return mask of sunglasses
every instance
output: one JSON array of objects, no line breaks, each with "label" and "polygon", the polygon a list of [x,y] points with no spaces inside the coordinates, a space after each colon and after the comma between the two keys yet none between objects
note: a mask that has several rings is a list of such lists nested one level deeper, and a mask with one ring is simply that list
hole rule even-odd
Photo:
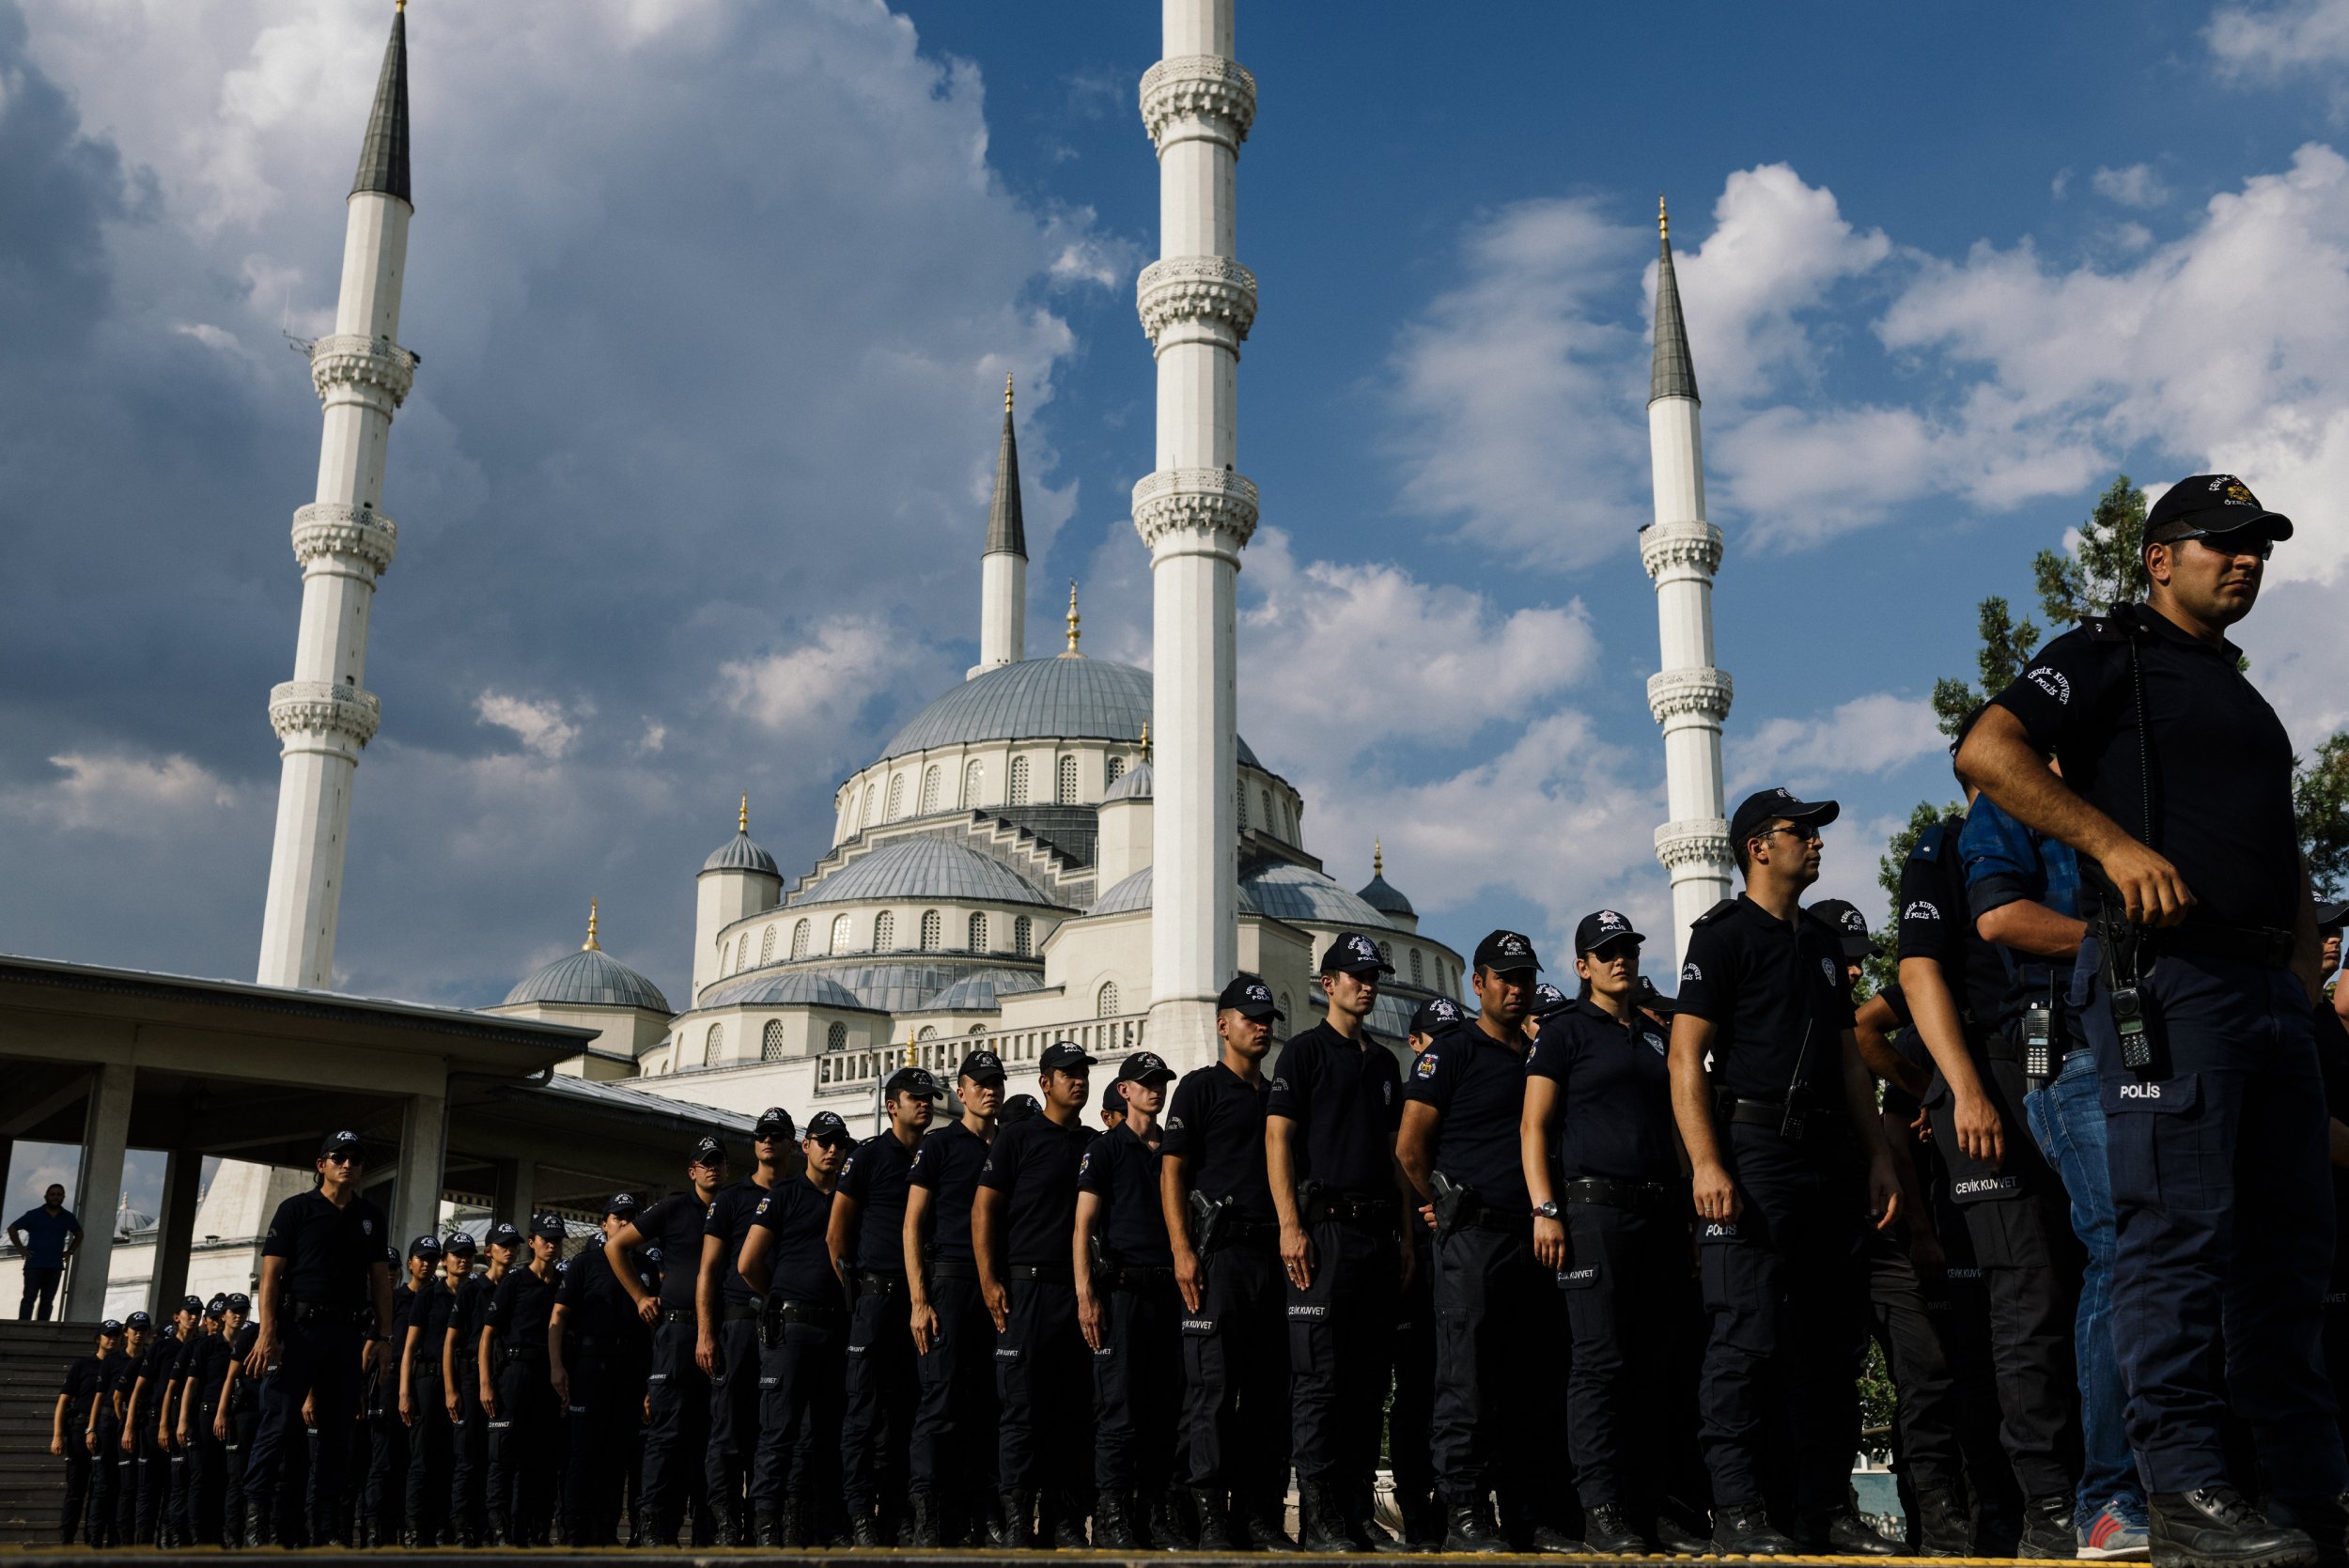
[{"label": "sunglasses", "polygon": [[1794,835],[1806,842],[1823,842],[1823,833],[1820,828],[1814,825],[1771,827],[1753,835],[1758,838],[1766,838],[1775,834],[1783,833]]},{"label": "sunglasses", "polygon": [[2198,530],[2179,534],[2161,543],[2178,544],[2190,540],[2201,541],[2211,551],[2229,557],[2250,555],[2264,561],[2271,557],[2276,541],[2273,537],[2263,535],[2251,539],[2237,542],[2232,539],[2233,531],[2221,532]]},{"label": "sunglasses", "polygon": [[364,1157],[354,1152],[327,1155],[321,1157],[325,1163],[339,1165],[353,1165],[364,1164]]}]

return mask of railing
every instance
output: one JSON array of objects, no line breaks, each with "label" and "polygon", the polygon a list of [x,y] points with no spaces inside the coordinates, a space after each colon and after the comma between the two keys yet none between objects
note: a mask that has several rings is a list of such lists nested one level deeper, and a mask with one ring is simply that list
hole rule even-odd
[{"label": "railing", "polygon": [[966,1033],[825,1053],[817,1061],[817,1094],[821,1096],[876,1093],[876,1085],[903,1065],[922,1066],[938,1075],[951,1088],[957,1069],[967,1053],[983,1048],[996,1051],[1010,1071],[1037,1061],[1046,1048],[1058,1041],[1069,1040],[1108,1064],[1143,1047],[1147,1019],[1146,1013],[1077,1021],[1050,1027],[992,1032],[983,1028]]}]

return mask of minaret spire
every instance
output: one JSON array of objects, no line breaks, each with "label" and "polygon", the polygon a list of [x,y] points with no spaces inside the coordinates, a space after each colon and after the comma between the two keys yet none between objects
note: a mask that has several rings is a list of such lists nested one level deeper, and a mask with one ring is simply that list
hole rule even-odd
[{"label": "minaret spire", "polygon": [[1024,599],[1027,561],[1015,428],[1013,380],[1007,372],[998,460],[982,567],[982,619],[979,662],[968,672],[972,677],[1002,665],[1024,660]]},{"label": "minaret spire", "polygon": [[268,714],[282,742],[281,780],[257,976],[263,984],[324,989],[332,974],[353,779],[360,751],[379,727],[381,706],[363,685],[368,622],[377,580],[394,557],[397,530],[381,507],[389,427],[412,382],[416,358],[397,343],[412,196],[410,179],[407,50],[404,11],[396,11],[347,210],[344,261],[334,332],[310,345],[311,378],[322,404],[322,437],[315,501],[293,514],[292,545],[305,581],[292,678],[272,689]]},{"label": "minaret spire", "polygon": [[1073,577],[1069,583],[1068,608],[1066,618],[1067,643],[1062,658],[1080,658],[1081,618],[1078,607],[1078,582]]},{"label": "minaret spire", "polygon": [[585,939],[583,945],[583,951],[600,951],[598,934],[599,901],[591,896],[591,906]]},{"label": "minaret spire", "polygon": [[1705,520],[1699,396],[1670,242],[1668,215],[1659,194],[1659,247],[1649,413],[1655,521],[1641,530],[1641,559],[1658,593],[1660,671],[1647,683],[1650,707],[1665,737],[1669,819],[1655,832],[1657,855],[1669,871],[1672,892],[1676,964],[1685,954],[1689,927],[1696,917],[1730,893],[1732,866],[1721,770],[1721,729],[1734,694],[1730,676],[1715,666],[1711,604],[1713,579],[1722,558],[1722,535]]}]

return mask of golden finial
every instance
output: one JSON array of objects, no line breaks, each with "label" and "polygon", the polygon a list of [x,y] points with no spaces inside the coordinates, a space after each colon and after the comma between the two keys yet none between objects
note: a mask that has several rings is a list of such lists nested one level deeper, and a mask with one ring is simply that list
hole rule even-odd
[{"label": "golden finial", "polygon": [[1139,738],[1139,744],[1144,762],[1148,760],[1150,753],[1149,722],[1145,720],[1142,726]]},{"label": "golden finial", "polygon": [[400,13],[404,13],[406,8],[407,0],[396,0],[396,12]]},{"label": "golden finial", "polygon": [[1669,241],[1669,220],[1663,193],[1659,192],[1658,204],[1658,217],[1659,240]]},{"label": "golden finial", "polygon": [[905,1064],[910,1067],[919,1065],[917,1035],[913,1027],[910,1025],[908,1040],[906,1044],[906,1058]]},{"label": "golden finial", "polygon": [[1007,371],[1006,376],[1004,395],[1004,409],[1007,414],[1013,411],[1014,403],[1014,386],[1012,374]]},{"label": "golden finial", "polygon": [[1067,627],[1067,644],[1063,657],[1080,657],[1079,644],[1081,634],[1077,580],[1070,579],[1068,609],[1066,618]]},{"label": "golden finial", "polygon": [[1379,839],[1374,838],[1374,877],[1383,877],[1383,858],[1382,844]]},{"label": "golden finial", "polygon": [[745,792],[741,797],[738,819],[738,832],[747,835],[747,793]]},{"label": "golden finial", "polygon": [[586,936],[582,951],[601,951],[598,936],[599,911],[598,900],[591,896],[591,906]]}]

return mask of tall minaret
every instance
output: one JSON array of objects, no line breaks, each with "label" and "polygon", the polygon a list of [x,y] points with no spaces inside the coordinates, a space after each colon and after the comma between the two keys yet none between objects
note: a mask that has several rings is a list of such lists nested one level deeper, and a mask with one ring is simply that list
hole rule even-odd
[{"label": "tall minaret", "polygon": [[311,374],[324,409],[316,501],[294,513],[291,542],[305,577],[293,677],[272,691],[269,716],[283,743],[281,782],[257,979],[264,984],[324,989],[331,981],[352,784],[358,754],[380,723],[379,701],[362,686],[369,611],[377,579],[394,558],[397,528],[380,508],[389,427],[412,380],[415,357],[396,344],[409,226],[412,213],[404,2],[395,16],[347,213],[346,244],[334,331],[310,347]]},{"label": "tall minaret", "polygon": [[1007,373],[1004,393],[1004,412],[982,570],[982,620],[979,662],[968,672],[968,679],[1000,665],[1019,662],[1024,659],[1024,599],[1027,559],[1013,415],[1013,383]]},{"label": "tall minaret", "polygon": [[1722,557],[1722,535],[1705,520],[1699,398],[1669,240],[1668,219],[1659,196],[1660,255],[1656,293],[1653,363],[1649,411],[1655,521],[1641,530],[1641,562],[1657,586],[1661,641],[1661,670],[1648,681],[1648,702],[1665,737],[1669,818],[1654,834],[1657,858],[1669,870],[1672,892],[1675,968],[1685,953],[1692,920],[1731,893],[1733,863],[1725,817],[1720,730],[1733,698],[1730,676],[1715,666],[1711,612],[1712,581]]},{"label": "tall minaret", "polygon": [[1158,153],[1160,176],[1161,256],[1139,275],[1136,302],[1157,362],[1156,469],[1133,489],[1134,523],[1152,554],[1154,595],[1152,1045],[1178,1066],[1212,1061],[1214,1001],[1237,967],[1236,572],[1259,514],[1256,487],[1236,472],[1237,362],[1256,308],[1255,278],[1236,261],[1236,159],[1255,114],[1255,79],[1235,61],[1235,0],[1162,0],[1162,58],[1142,77],[1139,106]]}]

